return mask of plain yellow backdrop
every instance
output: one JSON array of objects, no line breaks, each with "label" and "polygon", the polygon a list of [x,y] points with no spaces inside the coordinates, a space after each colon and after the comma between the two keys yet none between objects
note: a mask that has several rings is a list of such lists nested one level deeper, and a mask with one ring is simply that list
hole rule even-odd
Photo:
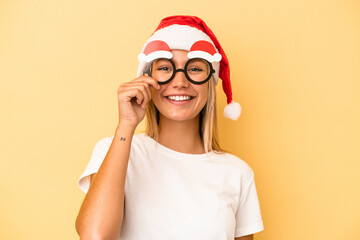
[{"label": "plain yellow backdrop", "polygon": [[[197,15],[203,19],[217,36],[229,59],[234,99],[242,105],[242,114],[237,122],[224,118],[222,113],[226,100],[220,83],[217,87],[219,124],[222,146],[246,161],[254,170],[265,230],[255,235],[255,239],[272,240],[324,239],[329,240],[360,239],[360,155],[358,149],[360,145],[360,97],[360,2],[353,0],[297,0],[251,1],[247,0],[215,1],[122,1],[108,0],[100,1],[2,0],[0,4],[0,99],[1,103],[0,134],[0,240],[29,239],[78,239],[75,229],[75,219],[85,194],[77,187],[77,181],[89,160],[95,143],[103,137],[113,135],[118,119],[116,92],[119,84],[135,78],[138,61],[137,56],[143,45],[163,17],[176,14]],[[142,123],[137,130],[144,130]]]}]

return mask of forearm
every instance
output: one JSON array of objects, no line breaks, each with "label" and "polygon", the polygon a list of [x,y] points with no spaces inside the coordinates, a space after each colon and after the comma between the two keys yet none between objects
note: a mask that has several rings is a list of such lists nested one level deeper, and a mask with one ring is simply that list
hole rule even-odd
[{"label": "forearm", "polygon": [[134,133],[134,129],[119,125],[115,132],[113,140],[103,162],[91,184],[80,209],[79,214],[76,220],[76,228],[81,239],[116,239],[119,235],[124,212],[124,198],[125,182],[130,151],[132,138]]}]

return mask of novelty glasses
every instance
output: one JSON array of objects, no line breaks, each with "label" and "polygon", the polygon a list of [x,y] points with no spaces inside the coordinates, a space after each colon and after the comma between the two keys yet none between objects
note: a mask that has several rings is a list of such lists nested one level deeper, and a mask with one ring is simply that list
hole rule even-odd
[{"label": "novelty glasses", "polygon": [[149,63],[145,70],[148,75],[158,81],[159,84],[166,84],[170,82],[175,76],[176,72],[183,72],[188,81],[194,84],[200,85],[206,83],[210,79],[212,75],[215,71],[212,66],[210,62],[204,59],[200,58],[189,59],[185,64],[184,69],[179,69],[181,68],[176,69],[175,64],[171,59],[159,58]]}]

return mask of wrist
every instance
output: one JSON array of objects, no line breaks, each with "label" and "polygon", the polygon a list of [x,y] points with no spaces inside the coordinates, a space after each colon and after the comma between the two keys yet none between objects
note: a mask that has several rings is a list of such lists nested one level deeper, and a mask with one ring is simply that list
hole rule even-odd
[{"label": "wrist", "polygon": [[123,123],[119,123],[117,127],[116,128],[116,134],[118,134],[133,135],[135,132],[136,127]]}]

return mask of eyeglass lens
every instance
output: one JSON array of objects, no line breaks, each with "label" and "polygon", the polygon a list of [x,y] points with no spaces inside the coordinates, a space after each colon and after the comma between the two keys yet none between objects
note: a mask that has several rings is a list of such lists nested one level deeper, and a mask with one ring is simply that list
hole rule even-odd
[{"label": "eyeglass lens", "polygon": [[[185,66],[184,73],[186,77],[195,82],[201,82],[208,78],[211,73],[210,69],[211,69],[208,62],[202,59],[196,58],[198,59],[189,59]],[[175,73],[175,70],[173,65],[168,59],[162,58],[153,61],[150,67],[150,73],[153,78],[160,82],[165,82],[172,78]]]}]

